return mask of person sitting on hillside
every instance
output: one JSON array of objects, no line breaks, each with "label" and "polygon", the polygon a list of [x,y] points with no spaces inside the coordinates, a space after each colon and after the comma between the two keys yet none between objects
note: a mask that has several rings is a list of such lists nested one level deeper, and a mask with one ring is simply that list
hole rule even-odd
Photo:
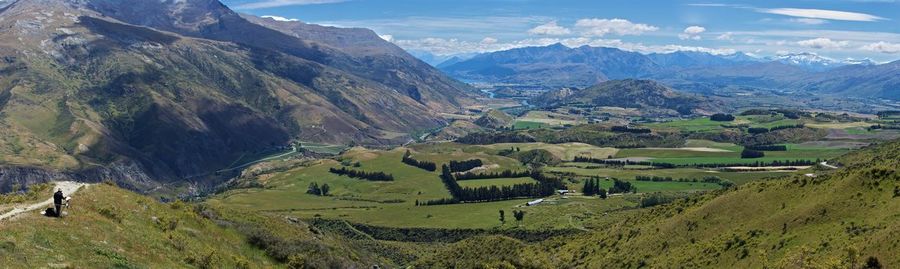
[{"label": "person sitting on hillside", "polygon": [[61,187],[53,196],[55,208],[55,214],[58,218],[62,216],[61,211],[62,206],[65,199],[65,197],[63,193]]}]

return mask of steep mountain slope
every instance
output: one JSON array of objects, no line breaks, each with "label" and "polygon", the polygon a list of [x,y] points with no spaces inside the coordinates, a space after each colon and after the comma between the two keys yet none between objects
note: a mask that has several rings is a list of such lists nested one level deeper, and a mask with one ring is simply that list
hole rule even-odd
[{"label": "steep mountain slope", "polygon": [[717,102],[705,98],[679,93],[668,87],[655,81],[626,79],[627,80],[612,80],[584,89],[571,89],[567,88],[549,92],[532,99],[533,103],[546,106],[577,103],[595,106],[612,106],[630,108],[638,108],[645,112],[658,111],[667,111],[674,114],[709,113],[720,108],[716,107]]},{"label": "steep mountain slope", "polygon": [[[97,180],[112,179],[129,188],[147,190],[159,187],[158,182],[179,182],[188,177],[195,183],[208,184],[206,177],[244,157],[258,155],[294,140],[339,143],[351,142],[380,144],[406,142],[409,132],[445,125],[436,112],[454,111],[467,102],[468,88],[429,69],[419,70],[421,63],[389,46],[384,56],[371,56],[373,52],[350,50],[344,51],[331,40],[305,40],[248,21],[214,0],[159,1],[51,0],[20,0],[0,10],[0,50],[0,152],[0,186],[64,178]],[[349,38],[343,48],[370,47],[366,36]],[[340,37],[346,32],[334,29],[333,34]]]},{"label": "steep mountain slope", "polygon": [[839,161],[846,167],[835,171],[826,169],[813,172],[816,178],[798,174],[785,178],[747,184],[734,189],[652,208],[618,214],[610,213],[611,224],[599,226],[604,228],[573,237],[563,237],[537,244],[528,244],[517,240],[501,237],[472,238],[452,245],[446,249],[418,262],[425,267],[451,267],[478,264],[510,265],[521,268],[642,268],[895,268],[900,262],[895,250],[900,246],[900,216],[896,215],[900,207],[900,141],[895,141],[843,156]]},{"label": "steep mountain slope", "polygon": [[843,95],[848,96],[867,96],[897,100],[900,100],[900,61],[895,61],[890,63],[878,65],[853,65],[836,68],[823,73],[808,76],[802,80],[792,82],[790,85],[794,87],[809,91]]},{"label": "steep mountain slope", "polygon": [[433,109],[441,111],[449,111],[471,103],[470,97],[475,90],[464,84],[449,78],[438,70],[426,63],[421,61],[395,45],[382,39],[373,30],[357,28],[340,28],[293,22],[279,21],[247,15],[242,16],[254,23],[268,27],[317,45],[326,46],[342,51],[352,58],[354,64],[346,67],[355,73],[397,89],[405,90],[407,95]]}]

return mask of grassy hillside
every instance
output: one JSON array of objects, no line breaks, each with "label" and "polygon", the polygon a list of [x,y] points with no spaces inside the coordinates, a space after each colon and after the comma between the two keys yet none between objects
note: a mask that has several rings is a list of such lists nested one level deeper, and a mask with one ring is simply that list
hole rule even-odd
[{"label": "grassy hillside", "polygon": [[[668,113],[672,115],[698,113],[707,113],[712,110],[719,110],[715,103],[704,98],[679,93],[668,87],[655,81],[626,79],[628,80],[615,80],[604,82],[588,88],[571,92],[567,94],[552,92],[547,93],[532,100],[537,104],[549,106],[575,103],[588,104],[595,106],[612,106],[628,108],[638,108],[644,110],[659,110],[663,113]],[[566,88],[559,91],[571,91]]]},{"label": "grassy hillside", "polygon": [[150,198],[101,183],[82,190],[74,195],[73,207],[68,210],[69,215],[61,219],[44,217],[36,212],[27,213],[0,224],[0,263],[3,267],[18,268],[39,268],[43,267],[64,268],[143,268],[149,265],[161,268],[260,268],[277,266],[275,262],[266,256],[264,252],[246,243],[245,237],[233,229],[222,228],[214,222],[197,214],[193,206],[183,203],[162,204]]},{"label": "grassy hillside", "polygon": [[[613,215],[619,221],[582,235],[560,238],[533,245],[503,238],[478,238],[459,242],[446,252],[419,261],[434,266],[485,265],[512,265],[518,267],[636,268],[641,267],[675,268],[680,267],[729,268],[767,267],[786,268],[860,268],[876,262],[890,269],[900,263],[896,250],[900,245],[900,217],[896,214],[900,209],[900,140],[847,155],[840,159],[846,169],[816,171],[817,177],[797,175],[780,179],[750,183],[733,190],[691,198],[663,206]],[[475,255],[478,253],[494,253],[498,255]],[[502,253],[487,249],[503,249]]]}]

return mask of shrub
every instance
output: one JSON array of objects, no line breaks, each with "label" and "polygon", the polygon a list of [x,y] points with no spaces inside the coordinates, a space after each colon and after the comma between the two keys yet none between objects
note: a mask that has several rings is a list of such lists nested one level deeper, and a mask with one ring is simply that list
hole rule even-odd
[{"label": "shrub", "polygon": [[709,118],[713,121],[734,121],[735,119],[735,117],[733,115],[729,114],[718,113],[713,115]]},{"label": "shrub", "polygon": [[215,250],[211,250],[205,254],[201,254],[195,253],[189,256],[185,260],[186,262],[199,268],[204,269],[221,268],[221,259]]},{"label": "shrub", "polygon": [[100,208],[98,211],[99,214],[109,219],[117,222],[120,223],[122,222],[122,217],[117,213],[118,209],[114,207],[103,207],[105,208]]}]

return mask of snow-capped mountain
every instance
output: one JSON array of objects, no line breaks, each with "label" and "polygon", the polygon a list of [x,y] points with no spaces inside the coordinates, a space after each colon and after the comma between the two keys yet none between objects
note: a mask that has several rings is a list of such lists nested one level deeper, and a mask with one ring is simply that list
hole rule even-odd
[{"label": "snow-capped mountain", "polygon": [[841,61],[809,52],[803,52],[799,53],[795,53],[783,54],[771,57],[770,58],[771,60],[780,62],[782,63],[819,71],[830,69],[842,66],[847,64]]},{"label": "snow-capped mountain", "polygon": [[875,61],[868,58],[860,59],[846,58],[848,59],[843,60],[843,63],[849,65],[858,65],[869,66],[878,65],[878,62],[875,62]]}]

